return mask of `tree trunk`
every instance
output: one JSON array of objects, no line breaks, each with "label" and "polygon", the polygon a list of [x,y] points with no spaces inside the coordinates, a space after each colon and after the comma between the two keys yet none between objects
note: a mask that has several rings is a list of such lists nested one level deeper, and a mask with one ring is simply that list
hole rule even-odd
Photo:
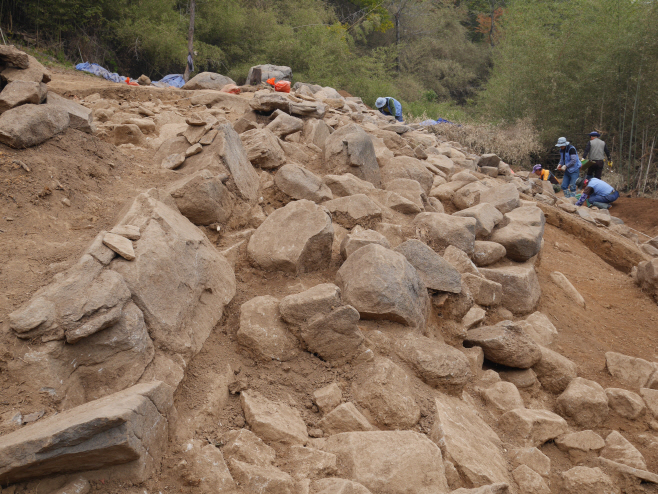
[{"label": "tree trunk", "polygon": [[495,0],[491,0],[490,2],[491,8],[491,24],[489,36],[490,36],[490,43],[491,47],[494,47],[494,34],[495,12],[495,4],[496,4]]},{"label": "tree trunk", "polygon": [[190,25],[188,33],[188,58],[186,61],[186,66],[184,74],[184,81],[188,82],[191,70],[190,63],[190,59],[193,58],[193,40],[194,34],[195,12],[195,0],[191,0],[190,7]]},{"label": "tree trunk", "polygon": [[396,43],[396,67],[398,74],[400,71],[400,16],[401,12],[399,10],[395,16]]}]

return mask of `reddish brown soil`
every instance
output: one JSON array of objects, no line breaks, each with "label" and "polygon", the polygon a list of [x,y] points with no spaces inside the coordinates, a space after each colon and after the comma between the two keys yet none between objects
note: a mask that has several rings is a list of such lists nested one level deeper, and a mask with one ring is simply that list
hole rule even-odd
[{"label": "reddish brown soil", "polygon": [[647,240],[648,236],[652,238],[658,235],[658,200],[654,199],[646,198],[629,197],[625,195],[616,200],[610,211],[612,215],[619,217],[630,227],[644,234],[643,236],[638,233],[641,242]]}]

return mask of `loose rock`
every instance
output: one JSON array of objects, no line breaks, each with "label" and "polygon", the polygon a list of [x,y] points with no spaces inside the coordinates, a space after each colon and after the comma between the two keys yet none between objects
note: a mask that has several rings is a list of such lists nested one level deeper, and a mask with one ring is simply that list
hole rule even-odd
[{"label": "loose rock", "polygon": [[582,427],[595,427],[599,425],[607,418],[609,410],[608,405],[608,399],[603,388],[596,382],[577,377],[572,380],[564,392],[557,398],[556,405],[561,414],[572,419],[577,424]]}]

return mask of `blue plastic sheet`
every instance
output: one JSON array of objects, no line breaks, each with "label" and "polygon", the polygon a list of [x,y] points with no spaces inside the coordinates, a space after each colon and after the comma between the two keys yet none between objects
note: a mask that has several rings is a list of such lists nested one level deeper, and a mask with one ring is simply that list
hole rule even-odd
[{"label": "blue plastic sheet", "polygon": [[[107,80],[117,83],[125,83],[127,78],[115,73],[113,73],[101,66],[95,63],[83,62],[75,66],[77,70],[88,72],[104,78]],[[172,87],[181,88],[185,83],[182,74],[169,74],[159,81],[152,82],[154,83],[152,84],[160,87]],[[132,78],[130,82],[136,82]]]}]

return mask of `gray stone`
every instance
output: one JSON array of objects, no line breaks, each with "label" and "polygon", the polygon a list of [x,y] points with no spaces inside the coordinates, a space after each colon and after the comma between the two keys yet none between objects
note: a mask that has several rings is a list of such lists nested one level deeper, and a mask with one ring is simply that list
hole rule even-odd
[{"label": "gray stone", "polygon": [[519,206],[519,193],[515,185],[510,183],[491,188],[486,191],[483,191],[480,195],[480,203],[490,203],[499,210],[503,214],[508,213]]},{"label": "gray stone", "polygon": [[247,84],[256,85],[266,82],[270,78],[274,77],[277,82],[282,80],[287,81],[292,81],[293,72],[291,68],[287,66],[280,66],[269,64],[262,64],[260,65],[252,66],[249,70],[247,77]]},{"label": "gray stone", "polygon": [[327,109],[327,105],[319,102],[302,101],[300,102],[290,101],[289,110],[291,115],[296,115],[303,118],[312,118],[321,119],[325,116]]},{"label": "gray stone", "polygon": [[429,194],[433,184],[433,175],[423,164],[419,159],[406,156],[399,156],[394,158],[385,160],[381,171],[382,181],[388,183],[398,179],[408,179],[417,181],[421,186],[425,194]]},{"label": "gray stone", "polygon": [[125,390],[56,414],[0,438],[0,483],[4,485],[51,475],[93,470],[114,466],[113,474],[139,482],[146,480],[159,466],[159,462],[166,449],[168,429],[167,417],[173,406],[173,389],[160,382],[138,384]]},{"label": "gray stone", "polygon": [[235,84],[235,81],[228,77],[220,74],[209,72],[203,72],[198,74],[188,81],[183,87],[183,89],[190,90],[210,89],[217,90],[221,90],[226,84]]},{"label": "gray stone", "polygon": [[23,81],[14,81],[6,86],[0,93],[0,113],[8,110],[12,108],[26,104],[33,104],[37,105],[42,103],[46,98],[48,91],[47,86],[42,83]]},{"label": "gray stone", "polygon": [[300,293],[287,296],[282,299],[279,308],[282,318],[290,324],[296,325],[300,325],[310,320],[314,317],[320,314],[328,314],[335,308],[341,306],[340,289],[335,285],[327,283],[317,285]]},{"label": "gray stone", "polygon": [[277,115],[265,128],[270,131],[279,138],[283,138],[293,133],[302,131],[305,123],[300,119],[287,114],[287,113],[277,110],[273,115]]},{"label": "gray stone", "polygon": [[386,182],[385,187],[387,191],[395,192],[406,199],[414,203],[417,207],[419,212],[424,209],[424,203],[423,199],[427,199],[422,187],[418,181],[410,179],[400,178]]},{"label": "gray stone", "polygon": [[356,226],[351,233],[347,234],[341,243],[340,248],[341,256],[345,259],[358,249],[367,245],[374,244],[379,244],[386,248],[390,248],[391,246],[388,240],[381,234],[373,230],[364,230],[360,227]]},{"label": "gray stone", "polygon": [[557,408],[563,416],[570,418],[577,424],[582,427],[595,427],[599,425],[607,418],[609,411],[607,395],[604,390],[598,383],[578,377],[576,377],[569,384],[564,392],[557,398],[556,403]]},{"label": "gray stone", "polygon": [[300,444],[304,446],[308,441],[307,428],[298,411],[283,403],[270,401],[259,393],[251,390],[245,390],[240,393],[240,399],[247,423],[250,425],[252,431],[264,441],[286,445]]},{"label": "gray stone", "polygon": [[577,466],[561,474],[562,480],[561,492],[565,494],[618,494],[619,490],[610,478],[598,467],[592,468],[581,466]]},{"label": "gray stone", "polygon": [[514,409],[501,416],[498,423],[499,428],[507,434],[513,442],[522,447],[537,447],[552,439],[559,437],[567,431],[568,427],[567,423],[563,418],[556,414],[546,410]]},{"label": "gray stone", "polygon": [[27,68],[23,69],[9,66],[3,69],[0,73],[0,78],[8,84],[18,80],[40,83],[46,83],[50,82],[52,77],[50,72],[35,58],[31,55],[27,55],[29,63]]},{"label": "gray stone", "polygon": [[477,167],[493,167],[498,168],[500,163],[501,163],[501,159],[495,154],[483,154],[479,159],[477,163]]},{"label": "gray stone", "polygon": [[534,366],[541,358],[541,349],[532,339],[527,336],[519,326],[511,323],[506,326],[491,326],[468,330],[465,343],[470,346],[480,346],[484,351],[485,358],[493,362],[510,367],[525,369]]},{"label": "gray stone", "polygon": [[472,218],[460,218],[440,213],[421,213],[416,216],[413,222],[420,239],[431,247],[441,255],[449,245],[455,246],[463,251],[470,256],[473,254],[474,250],[476,220]]},{"label": "gray stone", "polygon": [[528,325],[524,325],[524,329],[539,345],[546,346],[550,345],[558,334],[558,332],[547,316],[540,312],[536,312],[525,318]]},{"label": "gray stone", "polygon": [[305,168],[294,164],[286,164],[277,171],[274,180],[277,187],[287,195],[294,199],[307,199],[318,203],[324,201],[333,199],[333,195],[329,187],[323,183],[320,178]]},{"label": "gray stone", "polygon": [[462,217],[471,217],[476,219],[476,235],[478,239],[487,238],[493,231],[496,225],[498,225],[503,219],[503,214],[491,204],[487,203],[481,203],[477,205],[457,212],[452,215]]},{"label": "gray stone", "polygon": [[536,272],[534,266],[530,263],[525,263],[516,265],[493,268],[479,268],[479,272],[488,279],[501,284],[503,288],[503,297],[502,306],[516,314],[522,314],[532,312],[535,308],[541,296],[541,290]]},{"label": "gray stone", "polygon": [[18,49],[13,45],[2,45],[0,48],[0,60],[6,64],[12,65],[19,69],[28,69],[30,65],[28,55],[24,52]]},{"label": "gray stone", "polygon": [[348,402],[339,405],[329,412],[318,424],[325,434],[330,435],[346,432],[369,431],[377,430],[356,408],[353,403]]},{"label": "gray stone", "polygon": [[542,357],[540,361],[533,366],[533,368],[542,386],[550,392],[557,394],[563,392],[567,387],[571,381],[577,377],[577,367],[575,363],[560,354],[542,346],[540,346]]},{"label": "gray stone", "polygon": [[487,307],[491,307],[500,305],[502,301],[502,287],[500,284],[475,275],[466,273],[462,277],[462,283],[467,286],[469,291],[473,297],[474,302],[479,305]]},{"label": "gray stone", "polygon": [[355,124],[347,124],[326,138],[323,156],[323,163],[327,173],[339,174],[350,173],[363,180],[370,182],[376,187],[381,187],[381,176],[372,139],[361,127]]},{"label": "gray stone", "polygon": [[480,201],[480,194],[488,190],[490,188],[478,181],[470,183],[460,188],[453,194],[452,201],[453,205],[459,210],[467,209],[477,205]]},{"label": "gray stone", "polygon": [[14,148],[28,148],[42,143],[65,130],[69,124],[69,115],[67,111],[61,108],[48,105],[39,105],[27,104],[6,111],[0,115],[0,142]]},{"label": "gray stone", "polygon": [[92,110],[66,98],[64,98],[52,92],[48,92],[47,97],[47,104],[65,109],[69,115],[69,127],[74,128],[87,133],[93,134],[96,130],[93,121],[93,114]]},{"label": "gray stone", "polygon": [[357,194],[351,196],[341,197],[327,201],[323,205],[331,214],[335,222],[348,229],[359,225],[365,228],[373,227],[376,222],[381,221],[382,213],[381,208],[364,194]]},{"label": "gray stone", "polygon": [[498,243],[494,242],[475,240],[473,258],[475,265],[481,267],[490,265],[496,263],[506,255],[506,251],[505,247]]},{"label": "gray stone", "polygon": [[252,165],[260,167],[262,169],[269,170],[277,168],[284,164],[286,156],[278,138],[268,129],[254,129],[241,133],[240,137],[247,153],[247,157]]},{"label": "gray stone", "polygon": [[608,398],[608,404],[611,410],[622,417],[632,420],[636,419],[645,411],[646,407],[645,403],[641,396],[628,390],[616,388],[607,388],[605,391]]},{"label": "gray stone", "polygon": [[334,196],[339,197],[352,196],[350,195],[363,194],[368,195],[371,191],[375,190],[375,186],[369,182],[359,179],[350,173],[346,173],[342,175],[325,175],[323,178],[324,183],[331,189]]},{"label": "gray stone", "polygon": [[313,144],[323,150],[327,137],[328,138],[334,130],[326,124],[324,120],[314,119],[308,119],[304,124],[304,128],[302,134],[302,140],[308,144]]},{"label": "gray stone", "polygon": [[348,257],[339,270],[336,276],[336,283],[341,289],[343,301],[355,307],[364,319],[386,319],[410,326],[424,327],[429,307],[429,299],[426,288],[413,267],[402,255],[375,243],[361,248]]},{"label": "gray stone", "polygon": [[331,251],[333,240],[333,228],[330,216],[320,207],[311,201],[299,200],[290,203],[284,207],[276,210],[261,224],[251,237],[246,251],[251,261],[262,269],[269,271],[280,270],[295,273],[299,273],[315,271],[322,269],[328,265],[331,259]]},{"label": "gray stone", "polygon": [[507,257],[518,262],[523,262],[538,254],[541,249],[541,245],[544,231],[545,219],[543,211],[536,207],[520,207],[506,214],[505,216],[509,223],[504,227],[493,232],[491,240],[504,246],[507,252]]},{"label": "gray stone", "polygon": [[446,292],[457,293],[461,293],[461,277],[459,272],[453,268],[450,264],[424,243],[414,239],[410,239],[396,247],[395,251],[403,255],[416,270],[420,278],[428,289]]},{"label": "gray stone", "polygon": [[234,206],[234,198],[218,177],[213,175],[209,170],[205,169],[179,180],[167,188],[180,212],[192,222],[197,225],[209,225],[215,223],[225,224],[231,216]]},{"label": "gray stone", "polygon": [[347,305],[335,309],[329,313],[317,316],[301,329],[301,338],[309,351],[318,355],[327,362],[348,362],[364,351],[362,344],[364,337],[357,325],[360,318],[359,313],[354,307]]}]

